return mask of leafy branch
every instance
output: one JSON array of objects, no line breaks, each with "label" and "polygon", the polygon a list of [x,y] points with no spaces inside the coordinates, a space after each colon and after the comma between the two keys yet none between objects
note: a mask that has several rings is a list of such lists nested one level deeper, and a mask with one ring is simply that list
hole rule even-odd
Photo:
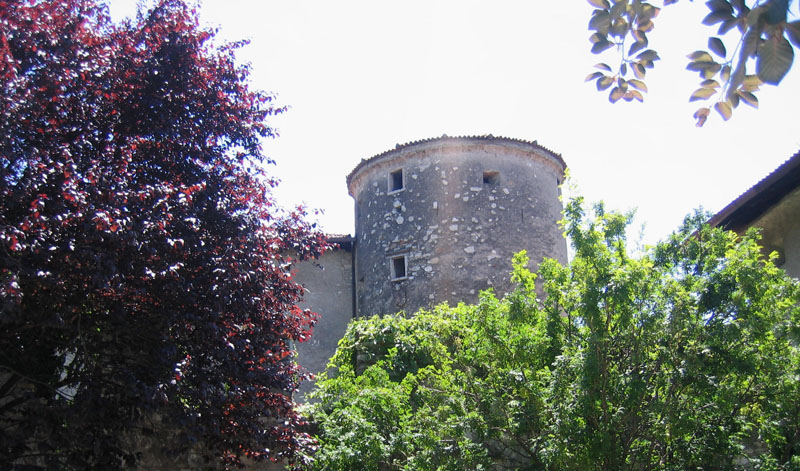
[{"label": "leafy branch", "polygon": [[[656,50],[648,49],[649,41],[647,35],[654,27],[653,19],[659,14],[660,9],[650,4],[639,1],[620,0],[611,5],[608,0],[588,0],[595,8],[589,23],[589,29],[595,32],[588,38],[592,44],[592,52],[596,54],[602,53],[609,49],[615,48],[620,54],[619,66],[615,70],[606,63],[599,63],[594,66],[600,70],[587,76],[586,81],[595,80],[598,91],[604,91],[610,88],[609,101],[614,103],[621,99],[628,101],[637,100],[643,102],[643,93],[649,91],[644,81],[647,69],[652,69],[659,58]],[[626,41],[629,37],[634,42],[626,49]],[[635,78],[627,78],[630,72]]]},{"label": "leafy branch", "polygon": [[[800,47],[800,21],[788,21],[791,0],[757,0],[748,5],[746,0],[710,0],[706,2],[709,12],[701,23],[708,26],[718,25],[717,35],[709,37],[706,49],[695,51],[688,55],[687,70],[698,72],[701,81],[698,88],[690,96],[689,101],[714,101],[713,108],[727,121],[741,102],[757,109],[759,103],[756,93],[763,84],[778,85],[790,70],[793,62],[795,47]],[[597,55],[615,47],[620,56],[620,64],[615,71],[606,62],[595,65],[600,71],[587,75],[586,81],[595,80],[599,92],[611,88],[608,99],[613,103],[620,99],[644,101],[640,91],[648,91],[644,81],[646,69],[651,68],[658,55],[654,49],[646,49],[649,44],[647,35],[654,27],[653,21],[658,15],[661,9],[651,4],[636,0],[588,0],[595,9],[589,22],[591,49]],[[698,108],[694,115],[698,126],[702,126],[710,116],[711,106]],[[730,55],[723,38],[736,43]],[[664,0],[663,6],[674,4],[678,0]],[[625,43],[628,38],[634,42],[626,50]],[[628,79],[629,73],[634,75],[636,79]]]}]

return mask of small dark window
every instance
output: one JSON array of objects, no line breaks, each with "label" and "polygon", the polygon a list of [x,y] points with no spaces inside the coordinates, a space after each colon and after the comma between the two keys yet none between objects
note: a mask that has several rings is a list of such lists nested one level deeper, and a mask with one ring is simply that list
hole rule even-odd
[{"label": "small dark window", "polygon": [[390,258],[390,266],[392,278],[394,280],[406,279],[406,255],[401,255]]},{"label": "small dark window", "polygon": [[402,190],[404,188],[403,181],[403,173],[402,168],[394,171],[389,174],[389,192],[394,192]]},{"label": "small dark window", "polygon": [[483,183],[487,185],[497,185],[499,182],[499,171],[484,171],[483,174]]}]

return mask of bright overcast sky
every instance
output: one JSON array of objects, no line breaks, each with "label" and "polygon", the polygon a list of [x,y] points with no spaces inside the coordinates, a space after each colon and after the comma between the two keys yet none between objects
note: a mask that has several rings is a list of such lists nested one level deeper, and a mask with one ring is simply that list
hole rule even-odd
[{"label": "bright overcast sky", "polygon": [[[741,104],[727,123],[714,113],[704,128],[697,128],[691,115],[701,105],[687,101],[700,79],[685,69],[687,53],[705,48],[708,35],[716,32],[699,24],[706,11],[703,2],[683,2],[663,9],[649,42],[663,57],[648,74],[645,102],[609,104],[606,95],[583,81],[596,62],[618,60],[610,55],[601,57],[590,54],[587,24],[592,8],[585,0],[334,0],[206,0],[200,8],[203,23],[220,28],[220,37],[233,40],[248,39],[252,42],[238,56],[252,65],[253,87],[277,93],[279,103],[290,107],[289,112],[270,121],[282,136],[265,144],[269,155],[277,161],[271,172],[282,181],[276,195],[286,207],[301,203],[324,210],[319,223],[329,233],[353,233],[353,203],[346,190],[345,176],[362,160],[404,143],[430,137],[489,134],[536,141],[562,155],[581,194],[591,201],[604,200],[612,209],[637,209],[637,225],[644,225],[644,241],[650,244],[670,233],[694,207],[718,211],[800,149],[798,109],[800,102],[800,63],[778,87],[763,87],[758,111]],[[111,0],[112,13],[117,19],[135,12],[135,0]]]}]

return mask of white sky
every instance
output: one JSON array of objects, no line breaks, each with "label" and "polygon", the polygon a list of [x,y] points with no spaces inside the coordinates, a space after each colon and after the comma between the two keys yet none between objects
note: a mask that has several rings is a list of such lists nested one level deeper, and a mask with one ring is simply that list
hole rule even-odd
[{"label": "white sky", "polygon": [[[279,103],[291,106],[289,112],[270,121],[282,136],[265,144],[268,154],[278,162],[270,171],[283,181],[275,194],[286,207],[300,203],[325,210],[319,221],[328,233],[353,233],[353,206],[344,179],[359,161],[409,141],[441,136],[484,134],[534,140],[562,155],[581,194],[591,201],[604,200],[609,207],[622,210],[637,209],[637,226],[644,224],[644,243],[654,243],[676,228],[687,213],[699,205],[715,213],[800,149],[797,109],[800,104],[800,63],[777,88],[767,86],[758,94],[760,110],[741,105],[726,123],[715,112],[705,127],[696,129],[692,115],[702,102],[688,103],[688,98],[700,81],[695,72],[685,71],[686,54],[706,47],[707,36],[717,32],[699,24],[707,11],[702,2],[683,2],[663,9],[649,42],[663,57],[648,74],[645,102],[608,104],[607,93],[597,93],[593,82],[582,82],[596,62],[616,62],[615,54],[596,56],[590,53],[587,26],[592,7],[584,0],[205,0],[200,9],[203,23],[220,27],[220,38],[252,40],[239,54],[240,60],[251,62],[253,87],[278,93]],[[112,14],[117,18],[133,14],[136,0],[111,0]]]}]

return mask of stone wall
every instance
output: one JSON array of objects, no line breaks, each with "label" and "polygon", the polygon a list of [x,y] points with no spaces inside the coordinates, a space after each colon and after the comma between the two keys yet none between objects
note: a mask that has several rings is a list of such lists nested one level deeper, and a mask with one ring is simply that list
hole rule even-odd
[{"label": "stone wall", "polygon": [[[294,279],[306,288],[306,293],[299,307],[303,309],[309,308],[320,315],[312,336],[308,341],[297,344],[298,363],[308,371],[315,374],[324,370],[330,357],[334,354],[339,340],[343,337],[347,324],[353,316],[353,302],[352,241],[347,238],[334,239],[331,241],[338,244],[339,248],[325,253],[319,260],[312,262],[303,262],[294,268]],[[301,387],[300,392],[295,399],[302,402],[305,393],[312,389],[313,383],[305,382]]]},{"label": "stone wall", "polygon": [[761,242],[765,256],[774,251],[778,254],[777,265],[784,269],[791,277],[800,278],[800,188],[797,188],[784,196],[774,205],[762,213],[758,218],[744,226],[734,226],[729,228],[739,233],[743,233],[750,227],[757,227],[761,229],[762,240]]},{"label": "stone wall", "polygon": [[406,145],[363,162],[348,177],[349,191],[356,201],[356,311],[361,316],[405,311],[410,314],[421,308],[445,301],[452,303],[476,301],[479,291],[492,287],[502,294],[508,290],[512,254],[523,249],[527,250],[534,268],[543,257],[551,257],[566,263],[566,243],[557,222],[562,217],[559,189],[565,166],[560,157],[535,143],[491,137],[442,138]]},{"label": "stone wall", "polygon": [[788,229],[785,235],[785,253],[785,262],[782,268],[791,276],[800,279],[800,213],[797,215],[793,226]]}]

